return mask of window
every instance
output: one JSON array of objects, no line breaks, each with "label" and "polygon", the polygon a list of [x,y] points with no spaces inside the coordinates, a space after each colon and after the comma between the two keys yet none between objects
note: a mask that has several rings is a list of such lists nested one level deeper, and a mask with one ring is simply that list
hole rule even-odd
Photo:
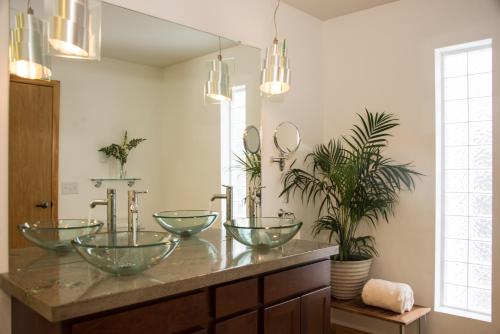
[{"label": "window", "polygon": [[436,50],[436,226],[436,257],[435,310],[443,312],[491,322],[492,274],[492,56],[491,39]]},{"label": "window", "polygon": [[[245,86],[234,86],[232,92],[232,102],[221,103],[221,180],[223,185],[229,185],[233,186],[233,217],[246,217],[245,196],[246,198],[246,175],[242,168],[235,162],[234,155],[244,156],[243,135],[246,125],[246,93]],[[225,212],[226,211],[222,210],[221,221],[226,221]],[[223,187],[222,191],[224,194],[225,190]]]}]

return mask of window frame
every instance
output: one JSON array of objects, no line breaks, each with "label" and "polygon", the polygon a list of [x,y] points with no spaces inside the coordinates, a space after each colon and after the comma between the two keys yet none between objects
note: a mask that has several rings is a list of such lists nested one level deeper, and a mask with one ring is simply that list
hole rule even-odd
[{"label": "window frame", "polygon": [[[488,315],[483,313],[460,309],[444,305],[444,275],[445,261],[444,257],[445,237],[444,233],[445,223],[445,212],[444,208],[445,198],[445,178],[444,163],[445,159],[444,138],[445,133],[444,96],[444,86],[445,82],[444,69],[444,57],[450,55],[488,48],[492,48],[492,39],[484,39],[482,40],[435,49],[435,153],[436,163],[435,172],[436,198],[435,203],[436,207],[435,216],[435,284],[434,308],[436,312],[440,312],[487,322],[491,322],[491,313]],[[493,282],[491,285],[491,295],[493,298]],[[492,174],[494,170],[492,164]]]}]

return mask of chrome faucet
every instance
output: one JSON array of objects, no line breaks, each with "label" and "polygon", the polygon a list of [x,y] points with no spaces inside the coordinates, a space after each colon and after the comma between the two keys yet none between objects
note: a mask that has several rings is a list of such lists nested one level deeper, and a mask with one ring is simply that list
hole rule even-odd
[{"label": "chrome faucet", "polygon": [[[129,190],[128,193],[128,231],[138,231],[139,229],[139,206],[138,195],[141,194],[147,194],[148,190],[143,191]],[[134,215],[136,219],[134,223]]]},{"label": "chrome faucet", "polygon": [[[224,185],[222,186],[226,188],[226,193],[224,194],[214,194],[211,199],[212,202],[217,199],[225,199],[226,203],[226,221],[228,221],[232,220],[233,216],[232,212],[233,196],[233,187]],[[226,230],[226,237],[230,237],[229,236]]]},{"label": "chrome faucet", "polygon": [[116,232],[116,189],[107,189],[107,200],[100,199],[92,200],[90,203],[90,208],[94,208],[98,205],[107,205],[107,228],[108,232]]}]

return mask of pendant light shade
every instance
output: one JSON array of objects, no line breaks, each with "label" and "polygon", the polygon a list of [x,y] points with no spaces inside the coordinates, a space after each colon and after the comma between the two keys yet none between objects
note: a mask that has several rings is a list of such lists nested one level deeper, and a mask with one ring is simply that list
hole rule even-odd
[{"label": "pendant light shade", "polygon": [[221,39],[219,35],[219,53],[216,59],[210,62],[209,76],[208,80],[205,84],[204,89],[205,96],[216,102],[224,102],[232,100],[232,89],[230,79],[229,71],[229,67],[227,63],[223,61],[221,50]]},{"label": "pendant light shade", "polygon": [[205,96],[213,100],[220,102],[231,101],[232,97],[232,92],[229,73],[228,64],[223,62],[221,57],[219,55],[218,59],[211,61],[211,68],[209,72],[209,78],[205,85]]},{"label": "pendant light shade", "polygon": [[282,94],[290,90],[291,86],[291,72],[289,67],[289,63],[286,46],[286,40],[281,44],[279,43],[278,38],[277,14],[280,4],[280,0],[278,0],[274,11],[273,22],[274,20],[275,35],[272,46],[266,49],[266,54],[261,72],[261,83],[260,88],[261,92],[267,95],[275,95]]},{"label": "pendant light shade", "polygon": [[101,5],[100,1],[90,0],[46,0],[46,9],[49,14],[48,22],[49,32],[49,44],[51,48],[51,53],[55,56],[59,56],[73,58],[96,59],[100,59],[101,19]]},{"label": "pendant light shade", "polygon": [[290,88],[291,76],[287,54],[286,44],[285,42],[281,45],[279,44],[277,39],[275,39],[271,48],[266,49],[266,55],[261,73],[261,81],[260,90],[264,93],[270,95],[276,95],[286,93]]},{"label": "pendant light shade", "polygon": [[50,62],[50,57],[48,54],[47,38],[45,26],[41,20],[35,16],[33,11],[30,6],[27,13],[20,12],[15,15],[14,27],[10,32],[9,55],[9,64],[10,72],[18,76],[30,79],[37,79],[50,80],[51,75]]}]

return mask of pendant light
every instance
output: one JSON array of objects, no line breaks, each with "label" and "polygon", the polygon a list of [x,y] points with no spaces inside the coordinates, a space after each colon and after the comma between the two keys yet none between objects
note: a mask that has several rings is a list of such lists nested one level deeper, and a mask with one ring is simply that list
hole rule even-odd
[{"label": "pendant light", "polygon": [[205,96],[217,102],[223,102],[232,100],[232,88],[230,82],[229,69],[228,64],[224,62],[222,58],[221,47],[221,39],[219,35],[219,53],[216,59],[211,61],[210,64],[209,78],[205,85],[204,90]]},{"label": "pendant light", "polygon": [[46,31],[42,20],[36,17],[31,6],[31,1],[28,1],[28,8],[26,13],[20,12],[15,15],[14,28],[10,30],[9,57],[9,68],[11,73],[24,78],[50,80],[51,75],[50,62],[50,57],[48,54],[48,49]]},{"label": "pendant light", "polygon": [[48,24],[49,29],[48,36],[52,55],[71,58],[92,59],[100,59],[101,19],[101,2],[94,0],[46,0],[46,7],[49,13]]},{"label": "pendant light", "polygon": [[291,74],[289,66],[289,61],[287,55],[286,42],[284,39],[283,43],[279,43],[278,38],[278,32],[276,20],[276,15],[280,4],[280,0],[278,0],[274,13],[275,36],[271,47],[266,49],[266,54],[261,73],[261,80],[260,91],[267,95],[276,95],[286,93],[290,88],[291,78]]}]

